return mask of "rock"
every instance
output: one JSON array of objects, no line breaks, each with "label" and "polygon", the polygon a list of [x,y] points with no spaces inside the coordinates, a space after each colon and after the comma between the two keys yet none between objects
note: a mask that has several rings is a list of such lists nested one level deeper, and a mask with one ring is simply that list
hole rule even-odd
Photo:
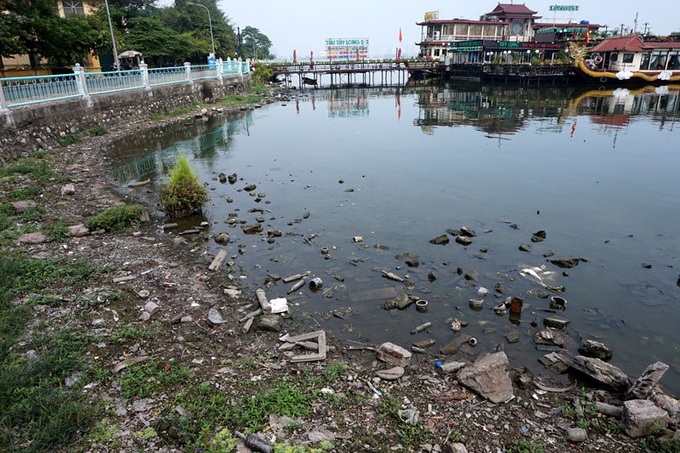
[{"label": "rock", "polygon": [[547,328],[539,331],[535,334],[534,339],[535,344],[540,345],[555,346],[560,347],[564,347],[564,338],[561,332],[555,331]]},{"label": "rock", "polygon": [[73,195],[76,193],[75,188],[73,184],[67,184],[63,186],[62,187],[60,191],[60,192],[62,196]]},{"label": "rock", "polygon": [[428,274],[428,280],[429,282],[433,282],[437,280],[438,276],[436,272],[433,270],[431,270]]},{"label": "rock", "polygon": [[37,207],[37,203],[35,201],[29,200],[21,200],[23,201],[18,201],[12,202],[10,203],[16,213],[22,213],[26,211],[31,209],[35,209]]},{"label": "rock", "polygon": [[473,310],[478,311],[482,309],[483,308],[484,300],[482,299],[473,298],[469,300],[469,307]]},{"label": "rock", "polygon": [[587,431],[584,429],[576,427],[571,427],[566,429],[567,437],[570,442],[582,442],[587,440]]},{"label": "rock", "polygon": [[544,318],[543,322],[544,326],[553,328],[559,330],[564,330],[570,321],[567,319],[562,318],[553,316],[554,317],[548,317]]},{"label": "rock", "polygon": [[139,319],[142,321],[146,322],[147,321],[151,318],[151,314],[149,312],[143,311],[140,315]]},{"label": "rock", "polygon": [[586,340],[578,349],[579,354],[587,357],[591,357],[600,359],[604,361],[609,361],[613,356],[613,352],[607,347],[603,343],[592,340]]},{"label": "rock", "polygon": [[83,224],[79,224],[77,225],[71,226],[68,228],[69,234],[70,236],[77,237],[82,237],[88,235],[90,232],[88,228]]},{"label": "rock", "polygon": [[414,302],[407,294],[403,293],[393,299],[386,301],[381,304],[382,308],[388,310],[395,309],[403,310]]},{"label": "rock", "polygon": [[218,176],[220,183],[224,184],[225,182],[226,184],[227,179],[226,175],[224,173],[220,173]]},{"label": "rock", "polygon": [[377,353],[379,360],[386,362],[399,367],[403,367],[409,364],[412,356],[411,352],[401,347],[390,342],[386,342],[379,347]]},{"label": "rock", "polygon": [[460,236],[456,236],[455,241],[457,243],[464,246],[468,246],[472,244],[472,239],[466,236],[458,235]]},{"label": "rock", "polygon": [[238,178],[236,173],[234,173],[232,174],[227,176],[227,179],[230,184],[232,184],[236,183],[237,179]]},{"label": "rock", "polygon": [[572,368],[577,371],[582,373],[587,376],[605,386],[613,389],[619,391],[625,390],[628,386],[628,376],[620,369],[599,359],[587,357],[579,355],[574,358]]},{"label": "rock", "polygon": [[276,332],[280,332],[282,328],[282,320],[281,316],[274,314],[270,315],[262,315],[258,320],[258,329],[261,330]]},{"label": "rock", "polygon": [[547,235],[545,230],[539,230],[538,232],[534,233],[530,241],[536,243],[544,241],[546,239]]},{"label": "rock", "polygon": [[509,400],[513,395],[513,391],[512,382],[506,368],[508,365],[508,359],[504,351],[492,354],[488,354],[477,360],[471,365],[458,372],[457,379],[461,384],[471,389],[495,404]]},{"label": "rock", "polygon": [[658,394],[653,396],[652,400],[656,406],[664,410],[668,413],[669,417],[669,427],[676,430],[680,428],[680,401],[677,400],[664,394]]},{"label": "rock", "polygon": [[418,267],[419,265],[419,256],[415,254],[409,253],[404,253],[395,256],[395,259],[402,261],[406,263],[408,267]]},{"label": "rock", "polygon": [[644,399],[648,398],[669,367],[668,365],[662,362],[656,362],[656,363],[649,365],[641,375],[636,380],[628,390],[627,395],[627,399]]},{"label": "rock", "polygon": [[456,353],[459,349],[461,345],[466,343],[470,340],[471,336],[467,334],[460,334],[450,342],[444,346],[442,348],[440,352],[445,355],[451,355]]},{"label": "rock", "polygon": [[538,359],[539,363],[559,373],[563,373],[567,371],[571,366],[573,362],[568,356],[555,352],[551,352]]},{"label": "rock", "polygon": [[34,232],[32,233],[27,233],[20,236],[16,239],[19,243],[38,244],[47,242],[51,239],[44,234],[40,232]]},{"label": "rock", "polygon": [[522,244],[518,247],[520,251],[526,252],[530,252],[531,248],[531,245],[529,244]]},{"label": "rock", "polygon": [[641,266],[645,269],[650,269],[652,268],[652,264],[648,263],[644,262],[646,263],[642,263]]},{"label": "rock", "polygon": [[474,270],[469,270],[465,272],[464,275],[465,280],[473,281],[477,279],[479,275],[479,272]]},{"label": "rock", "polygon": [[399,379],[403,376],[405,372],[404,368],[400,366],[398,366],[385,370],[378,370],[376,373],[377,376],[384,380],[390,381]]},{"label": "rock", "polygon": [[661,428],[665,428],[669,422],[669,415],[665,410],[656,406],[653,401],[636,399],[634,400],[624,401],[623,410],[622,424],[627,435],[633,438],[638,438],[647,436],[656,432]]},{"label": "rock", "polygon": [[563,258],[558,258],[549,260],[549,262],[561,268],[572,268],[579,264],[580,261],[586,261],[585,259],[576,257],[565,257]]},{"label": "rock", "polygon": [[476,236],[476,232],[472,229],[468,227],[464,226],[460,228],[460,235],[463,236],[470,237],[474,237]]},{"label": "rock", "polygon": [[215,236],[214,240],[217,244],[224,245],[228,244],[230,241],[230,236],[227,232],[222,232]]},{"label": "rock", "polygon": [[506,338],[507,342],[511,344],[519,342],[519,332],[516,330],[514,330],[506,334]]},{"label": "rock", "polygon": [[444,245],[449,243],[449,237],[446,235],[441,235],[434,238],[429,241],[429,242],[436,245]]},{"label": "rock", "polygon": [[415,409],[406,409],[402,410],[398,410],[397,414],[400,420],[404,423],[414,426],[418,425],[419,415],[419,411]]},{"label": "rock", "polygon": [[444,447],[443,449],[443,453],[468,453],[468,451],[464,445],[465,444],[459,443],[447,443]]},{"label": "rock", "polygon": [[437,367],[440,372],[444,374],[455,373],[467,366],[467,363],[458,361],[448,362],[441,365]]}]

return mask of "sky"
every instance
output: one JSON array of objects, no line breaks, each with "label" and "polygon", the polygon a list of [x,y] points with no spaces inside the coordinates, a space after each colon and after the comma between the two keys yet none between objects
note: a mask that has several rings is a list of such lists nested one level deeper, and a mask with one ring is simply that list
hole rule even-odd
[{"label": "sky", "polygon": [[[423,20],[425,12],[438,11],[440,19],[478,19],[482,15],[493,10],[499,2],[491,0],[478,2],[474,1],[386,0],[346,0],[326,2],[289,0],[222,0],[217,3],[233,25],[243,29],[246,25],[256,28],[274,43],[271,51],[279,60],[291,60],[295,49],[298,60],[309,57],[310,51],[314,52],[315,59],[323,59],[325,55],[325,39],[330,38],[369,38],[369,57],[393,57],[400,46],[404,57],[416,56],[419,50],[415,43],[420,41],[421,27],[414,24]],[[587,20],[591,23],[607,25],[609,29],[620,28],[622,23],[627,28],[633,28],[636,12],[638,16],[637,30],[642,32],[647,24],[654,34],[666,35],[674,31],[680,31],[680,22],[671,5],[677,0],[649,0],[642,2],[638,0],[608,0],[566,1],[531,0],[513,3],[523,3],[542,17],[538,22],[562,22]],[[550,12],[549,5],[579,5],[579,12]],[[173,0],[157,0],[157,6],[168,6],[173,4]],[[403,40],[400,44],[398,37],[401,27]],[[512,3],[508,0],[501,3]]]}]

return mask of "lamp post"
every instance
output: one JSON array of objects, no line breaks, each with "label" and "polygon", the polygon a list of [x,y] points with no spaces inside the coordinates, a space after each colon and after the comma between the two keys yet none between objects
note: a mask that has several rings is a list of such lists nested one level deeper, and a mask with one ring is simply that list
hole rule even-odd
[{"label": "lamp post", "polygon": [[208,8],[204,5],[196,3],[190,2],[185,3],[189,5],[199,6],[203,8],[207,11],[209,21],[210,35],[211,39],[212,55],[215,56],[215,50],[213,34],[212,24],[210,12]]},{"label": "lamp post", "polygon": [[117,71],[120,72],[120,65],[118,60],[118,56],[113,28],[109,9],[108,0],[105,0],[105,4],[106,10],[110,31],[112,41],[114,61],[115,66]]}]

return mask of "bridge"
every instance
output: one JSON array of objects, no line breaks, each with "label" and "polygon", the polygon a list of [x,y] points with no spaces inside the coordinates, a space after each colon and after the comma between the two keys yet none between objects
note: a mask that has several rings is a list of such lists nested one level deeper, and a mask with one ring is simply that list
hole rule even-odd
[{"label": "bridge", "polygon": [[296,86],[301,89],[306,85],[318,87],[326,84],[322,84],[324,76],[328,79],[330,87],[349,86],[404,86],[409,79],[409,75],[414,75],[415,71],[432,70],[438,62],[414,61],[403,60],[399,61],[365,62],[360,61],[350,62],[335,62],[280,64],[271,64],[274,75],[283,77],[283,81],[287,87]]}]

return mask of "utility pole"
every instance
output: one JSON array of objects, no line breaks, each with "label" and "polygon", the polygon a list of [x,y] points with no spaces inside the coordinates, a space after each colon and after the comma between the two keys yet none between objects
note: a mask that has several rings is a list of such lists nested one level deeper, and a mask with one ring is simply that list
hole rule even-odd
[{"label": "utility pole", "polygon": [[633,34],[636,34],[637,32],[638,14],[640,13],[636,12],[636,17],[635,15],[634,23]]}]

